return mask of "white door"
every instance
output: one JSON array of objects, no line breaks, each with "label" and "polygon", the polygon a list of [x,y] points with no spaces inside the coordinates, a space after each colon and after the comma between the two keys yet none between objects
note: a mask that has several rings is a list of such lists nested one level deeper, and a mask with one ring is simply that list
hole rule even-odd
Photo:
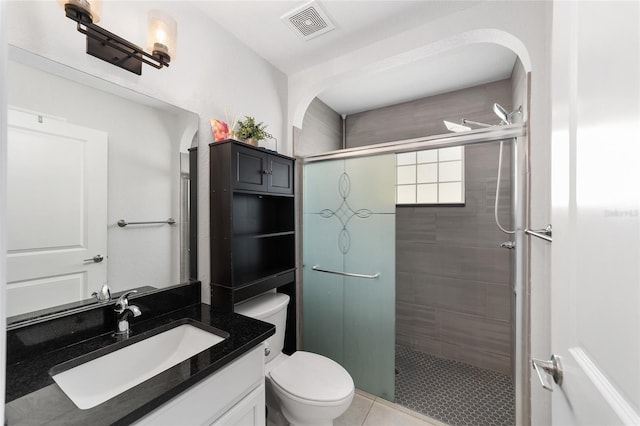
[{"label": "white door", "polygon": [[552,108],[553,208],[552,278],[552,350],[559,358],[564,372],[561,386],[553,385],[552,402],[553,425],[640,425],[640,2],[571,2],[555,1],[553,12]]},{"label": "white door", "polygon": [[7,317],[88,298],[106,282],[107,216],[107,133],[70,124],[63,121],[10,109],[8,124],[7,210]]}]

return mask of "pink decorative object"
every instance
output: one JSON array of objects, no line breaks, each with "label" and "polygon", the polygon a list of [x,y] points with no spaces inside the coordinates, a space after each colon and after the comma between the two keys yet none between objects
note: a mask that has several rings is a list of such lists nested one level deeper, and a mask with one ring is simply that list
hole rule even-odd
[{"label": "pink decorative object", "polygon": [[215,119],[210,119],[211,125],[212,130],[215,142],[224,140],[228,138],[229,128],[226,122]]}]

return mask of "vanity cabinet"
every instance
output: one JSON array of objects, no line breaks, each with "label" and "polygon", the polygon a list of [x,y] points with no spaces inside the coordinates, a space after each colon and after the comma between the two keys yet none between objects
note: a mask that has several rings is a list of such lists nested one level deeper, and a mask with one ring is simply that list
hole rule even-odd
[{"label": "vanity cabinet", "polygon": [[295,279],[295,207],[293,174],[294,170],[294,159],[235,141],[224,141],[210,144],[210,184],[211,278],[211,305],[225,311],[232,311],[236,303],[274,288],[278,288],[293,283]]},{"label": "vanity cabinet", "polygon": [[209,377],[203,380],[133,424],[140,426],[182,425],[264,426],[266,422],[265,417],[264,344],[260,344],[249,352]]}]

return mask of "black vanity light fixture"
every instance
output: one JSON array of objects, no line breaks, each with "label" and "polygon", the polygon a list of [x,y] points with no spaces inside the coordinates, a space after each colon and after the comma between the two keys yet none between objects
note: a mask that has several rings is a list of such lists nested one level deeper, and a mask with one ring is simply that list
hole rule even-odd
[{"label": "black vanity light fixture", "polygon": [[86,50],[88,54],[120,67],[136,74],[142,75],[142,62],[158,69],[169,66],[171,58],[175,56],[175,50],[177,30],[177,24],[171,17],[157,10],[148,11],[147,48],[152,53],[146,53],[144,49],[102,28],[96,24],[101,19],[102,5],[102,0],[57,0],[60,5],[64,7],[66,16],[77,23],[77,30],[81,33],[86,35],[87,45]]}]

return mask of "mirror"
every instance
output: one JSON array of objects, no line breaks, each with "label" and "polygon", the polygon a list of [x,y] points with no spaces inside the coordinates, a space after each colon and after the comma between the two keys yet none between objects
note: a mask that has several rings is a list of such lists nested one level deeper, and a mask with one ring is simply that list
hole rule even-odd
[{"label": "mirror", "polygon": [[[99,302],[92,294],[108,283],[112,296],[129,289],[149,291],[189,281],[189,149],[197,146],[198,115],[121,87],[11,46],[8,68],[9,131],[7,180],[8,202],[7,310],[9,326],[58,312]],[[127,226],[118,226],[119,221],[127,222]]]}]

